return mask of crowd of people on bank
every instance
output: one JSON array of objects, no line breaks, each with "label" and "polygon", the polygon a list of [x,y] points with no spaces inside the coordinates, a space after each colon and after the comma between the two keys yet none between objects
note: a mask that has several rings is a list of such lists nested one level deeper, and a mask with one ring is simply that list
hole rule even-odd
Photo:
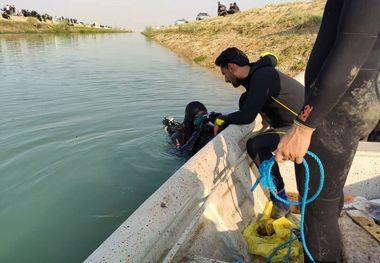
[{"label": "crowd of people on bank", "polygon": [[[21,11],[17,11],[15,6],[7,4],[1,10],[0,8],[1,16],[6,19],[10,19],[12,15],[13,16],[26,17],[33,17],[42,22],[52,21],[53,22],[65,22],[69,25],[73,26],[78,24],[85,25],[83,22],[79,22],[76,18],[69,18],[61,16],[62,17],[53,16],[46,13],[45,14],[41,14],[36,11],[32,10],[31,11],[27,9],[21,9]],[[109,26],[99,25],[99,27],[104,28],[112,28]],[[93,27],[97,26],[96,23],[91,23],[89,26]]]},{"label": "crowd of people on bank", "polygon": [[10,19],[11,16],[32,17],[33,17],[37,19],[42,22],[52,21],[56,22],[61,21],[66,21],[70,24],[78,24],[78,20],[74,18],[66,18],[62,16],[60,17],[52,16],[46,13],[45,14],[41,14],[34,10],[22,9],[20,10],[22,11],[17,11],[15,6],[7,4],[1,9],[2,15],[2,17],[6,19]]},{"label": "crowd of people on bank", "polygon": [[230,14],[234,14],[238,12],[240,12],[240,8],[238,6],[236,2],[232,3],[230,3],[229,8],[229,9],[223,4],[221,4],[218,0],[218,5],[217,12],[218,16],[225,16]]},{"label": "crowd of people on bank", "polygon": [[17,16],[30,17],[34,17],[41,21],[53,20],[53,17],[47,14],[40,14],[34,10],[30,11],[26,9],[21,9],[21,11],[17,12],[16,7],[13,5],[8,5],[8,4],[1,9],[3,18],[10,19],[10,16]]}]

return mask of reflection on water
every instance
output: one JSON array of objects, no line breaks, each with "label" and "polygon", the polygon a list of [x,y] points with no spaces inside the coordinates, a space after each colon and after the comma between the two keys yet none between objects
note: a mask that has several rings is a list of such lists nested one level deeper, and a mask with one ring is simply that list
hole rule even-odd
[{"label": "reflection on water", "polygon": [[58,50],[61,48],[77,49],[80,43],[85,43],[85,41],[90,41],[93,43],[97,43],[97,41],[102,41],[112,39],[112,34],[86,34],[82,35],[78,34],[57,35],[51,34],[3,34],[0,38],[0,61],[5,62],[10,62],[9,55],[13,56],[18,57],[26,55],[30,55],[34,53],[37,56],[53,49]]},{"label": "reflection on water", "polygon": [[213,74],[195,65],[190,64],[163,48],[137,34],[52,35],[46,34],[0,35],[0,109],[0,262],[78,262],[83,260],[108,236],[182,164],[183,160],[171,155],[161,125],[162,117],[169,114],[181,121],[186,103],[192,100],[200,100],[211,110],[226,112],[236,108],[239,94]]}]

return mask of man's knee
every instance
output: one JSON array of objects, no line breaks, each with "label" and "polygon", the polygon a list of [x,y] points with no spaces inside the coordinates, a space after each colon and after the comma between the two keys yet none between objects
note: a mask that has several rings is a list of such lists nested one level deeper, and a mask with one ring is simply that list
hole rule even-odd
[{"label": "man's knee", "polygon": [[249,155],[252,159],[256,156],[259,150],[259,148],[255,142],[255,138],[250,138],[247,142],[246,144],[246,148]]}]

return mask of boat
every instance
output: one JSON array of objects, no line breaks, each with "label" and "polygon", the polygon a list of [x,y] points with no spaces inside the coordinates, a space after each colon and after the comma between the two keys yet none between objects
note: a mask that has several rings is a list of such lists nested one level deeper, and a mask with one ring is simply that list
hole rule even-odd
[{"label": "boat", "polygon": [[[252,135],[265,129],[259,117],[252,125],[230,125],[189,160],[178,170],[154,193],[106,240],[87,258],[84,262],[129,262],[133,263],[180,262],[218,263],[223,262],[263,262],[262,258],[255,257],[249,254],[247,244],[242,235],[243,230],[263,211],[269,195],[259,186],[253,193],[249,190],[258,177],[258,169],[247,154],[245,144]],[[346,194],[359,195],[369,199],[380,199],[380,143],[364,141],[360,143],[344,190]],[[339,219],[344,244],[343,251],[345,262],[374,262],[380,258],[380,244],[363,229],[357,225],[347,216],[343,216]],[[288,162],[280,166],[285,182],[287,191],[296,192],[296,187],[293,164]]]},{"label": "boat", "polygon": [[[263,126],[253,124],[248,126],[240,126],[232,125],[211,141],[177,171],[152,195],[98,248],[84,262],[221,262],[231,262],[238,260],[245,262],[252,262],[253,258],[248,253],[247,245],[243,237],[242,232],[253,219],[262,212],[268,199],[263,189],[259,187],[251,194],[250,189],[258,175],[258,170],[247,155],[245,148],[245,142],[254,132],[258,132]],[[380,198],[380,143],[368,142],[361,142],[352,166],[345,189],[345,193],[363,196],[368,199]],[[296,191],[293,169],[291,163],[285,163],[281,168],[288,191]]]}]

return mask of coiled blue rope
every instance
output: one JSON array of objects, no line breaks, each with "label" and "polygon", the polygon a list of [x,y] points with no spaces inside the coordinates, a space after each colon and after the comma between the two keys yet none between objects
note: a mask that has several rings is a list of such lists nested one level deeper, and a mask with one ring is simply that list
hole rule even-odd
[{"label": "coiled blue rope", "polygon": [[[260,175],[253,186],[251,187],[251,191],[254,191],[261,181],[261,183],[263,188],[269,189],[273,196],[278,200],[284,203],[291,205],[301,205],[301,218],[300,227],[301,239],[304,250],[307,255],[312,262],[315,262],[306,244],[304,230],[304,220],[306,204],[307,204],[315,200],[322,191],[325,177],[324,173],[324,169],[321,161],[317,155],[310,151],[306,153],[313,158],[317,163],[319,167],[320,173],[320,180],[318,188],[315,194],[307,200],[310,177],[309,166],[305,159],[304,159],[302,163],[304,167],[305,173],[305,181],[304,190],[302,198],[300,202],[286,200],[278,196],[276,192],[276,186],[271,172],[272,168],[275,163],[275,155],[269,160],[263,161],[259,168]],[[274,256],[273,252],[269,259]]]}]

